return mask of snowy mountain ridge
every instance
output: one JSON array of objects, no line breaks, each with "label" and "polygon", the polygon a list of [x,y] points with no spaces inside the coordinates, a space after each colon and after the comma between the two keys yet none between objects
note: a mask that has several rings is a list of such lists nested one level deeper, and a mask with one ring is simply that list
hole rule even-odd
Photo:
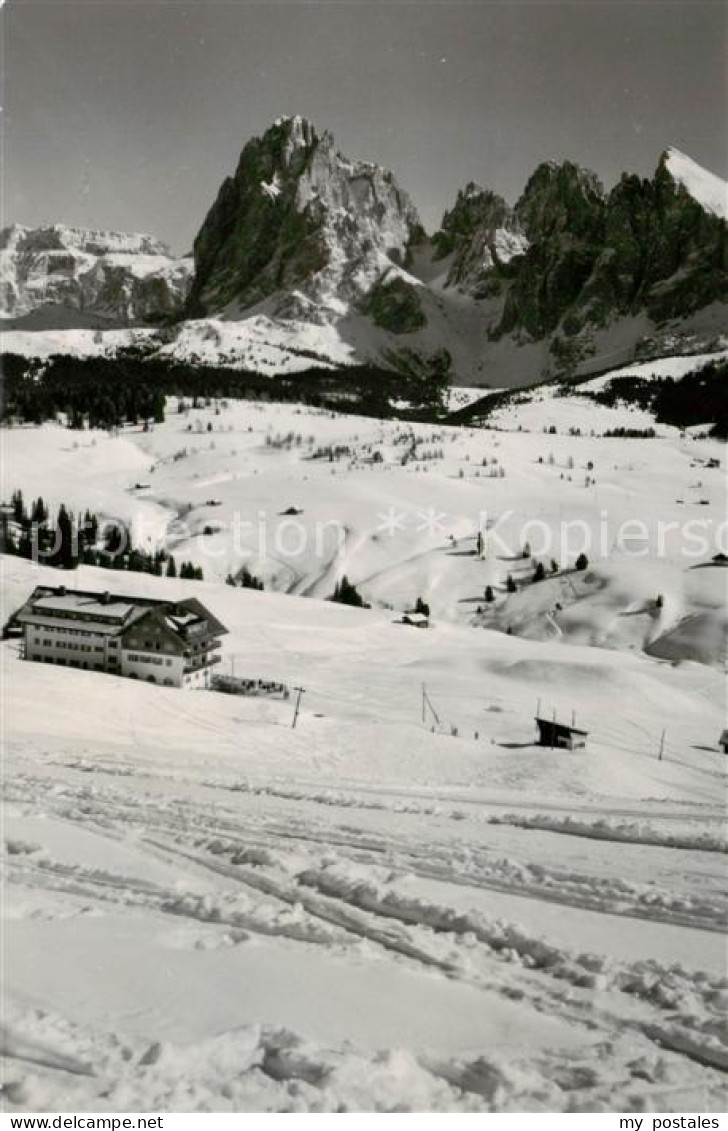
[{"label": "snowy mountain ridge", "polygon": [[36,228],[15,224],[2,231],[2,249],[21,246],[29,249],[50,250],[71,250],[93,255],[102,255],[114,253],[133,255],[162,255],[170,259],[171,253],[168,247],[153,236],[143,233],[131,233],[118,231],[86,229],[56,223]]},{"label": "snowy mountain ridge", "polygon": [[[306,367],[305,355],[318,364],[372,363],[389,367],[404,355],[427,367],[435,356],[448,358],[454,384],[526,385],[547,377],[599,371],[663,349],[660,341],[696,341],[699,350],[725,330],[728,293],[725,227],[728,193],[725,183],[674,148],[664,151],[652,180],[625,174],[609,193],[594,174],[572,162],[545,161],[534,171],[515,205],[470,181],[429,239],[410,198],[386,168],[342,155],[330,134],[298,115],[282,118],[244,146],[234,174],[225,179],[194,241],[194,258],[176,259],[153,237],[52,226],[34,230],[16,226],[5,231],[0,244],[0,318],[5,329],[5,349],[42,356],[52,350],[42,333],[67,336],[68,351],[84,353],[91,332],[166,324],[158,346],[193,363],[256,366],[271,374]],[[94,352],[113,352],[119,344],[110,338],[94,345]]]},{"label": "snowy mountain ridge", "polygon": [[34,229],[15,224],[0,233],[0,315],[6,319],[21,319],[47,308],[64,308],[97,320],[102,325],[124,324],[178,314],[186,297],[193,271],[193,260],[174,258],[167,247],[152,236],[111,231],[87,230],[56,224]]}]

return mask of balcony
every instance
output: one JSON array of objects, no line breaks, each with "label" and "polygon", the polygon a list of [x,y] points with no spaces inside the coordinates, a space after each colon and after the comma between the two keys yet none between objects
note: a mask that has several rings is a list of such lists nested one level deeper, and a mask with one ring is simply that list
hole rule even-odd
[{"label": "balcony", "polygon": [[216,638],[206,640],[205,642],[195,647],[184,649],[183,655],[186,659],[204,655],[213,650],[221,649],[222,645],[221,641]]},{"label": "balcony", "polygon": [[186,663],[183,669],[184,674],[189,674],[222,662],[222,657],[208,654],[206,654],[190,662]]}]

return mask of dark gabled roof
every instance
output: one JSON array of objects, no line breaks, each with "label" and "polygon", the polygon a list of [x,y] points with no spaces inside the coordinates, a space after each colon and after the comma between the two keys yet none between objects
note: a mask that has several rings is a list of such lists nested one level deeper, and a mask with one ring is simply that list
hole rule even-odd
[{"label": "dark gabled roof", "polygon": [[176,646],[182,651],[185,646],[181,633],[172,626],[165,615],[166,610],[164,604],[140,611],[140,615],[123,628],[120,634],[125,647],[129,646],[128,642],[129,638],[134,636],[138,630],[143,632],[145,628],[145,622],[151,622],[160,628],[168,639],[173,640]]},{"label": "dark gabled roof", "polygon": [[[196,617],[205,620],[208,624],[212,633],[216,635],[227,634],[229,630],[196,598],[192,597],[173,603],[175,610],[181,610],[187,613],[191,613]],[[168,610],[173,614],[173,610]]]},{"label": "dark gabled roof", "polygon": [[537,716],[535,720],[539,726],[551,728],[561,732],[580,735],[587,736],[589,732],[569,724],[565,724],[551,719],[542,718]]}]

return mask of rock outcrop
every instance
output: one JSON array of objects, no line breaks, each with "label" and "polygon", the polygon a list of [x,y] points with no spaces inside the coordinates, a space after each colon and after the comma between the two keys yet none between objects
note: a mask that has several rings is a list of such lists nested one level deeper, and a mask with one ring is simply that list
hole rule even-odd
[{"label": "rock outcrop", "polygon": [[193,316],[240,312],[266,300],[275,314],[319,319],[341,315],[366,300],[377,287],[397,277],[408,262],[411,248],[425,237],[415,209],[390,172],[367,162],[349,160],[335,149],[333,138],[300,117],[280,118],[262,137],[251,140],[243,149],[235,175],[225,181],[194,243],[195,277],[187,312]]}]

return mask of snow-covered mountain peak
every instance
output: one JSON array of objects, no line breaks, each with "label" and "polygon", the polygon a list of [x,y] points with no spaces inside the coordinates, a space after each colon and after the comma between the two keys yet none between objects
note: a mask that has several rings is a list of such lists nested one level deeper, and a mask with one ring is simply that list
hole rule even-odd
[{"label": "snow-covered mountain peak", "polygon": [[58,223],[32,228],[17,224],[4,229],[0,233],[0,252],[12,247],[18,250],[55,252],[60,251],[71,251],[92,255],[121,254],[171,257],[169,248],[154,237],[141,233],[128,233],[110,230],[83,229]]},{"label": "snow-covered mountain peak", "polygon": [[717,175],[710,172],[684,153],[673,147],[669,147],[663,156],[662,163],[675,182],[680,185],[706,210],[728,221],[728,183]]},{"label": "snow-covered mountain peak", "polygon": [[82,229],[60,224],[34,228],[15,224],[0,231],[0,317],[18,319],[32,315],[38,319],[40,311],[57,308],[109,324],[127,324],[179,313],[188,290],[193,268],[192,259],[174,259],[164,244],[149,235],[114,231]]}]

